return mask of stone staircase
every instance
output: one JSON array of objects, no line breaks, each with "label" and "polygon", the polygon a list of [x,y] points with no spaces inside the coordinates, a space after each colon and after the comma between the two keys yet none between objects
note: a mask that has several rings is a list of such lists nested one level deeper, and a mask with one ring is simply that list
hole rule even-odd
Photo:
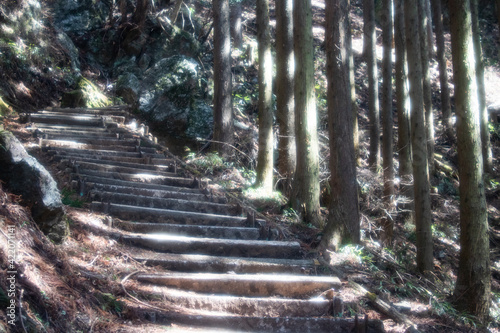
[{"label": "stone staircase", "polygon": [[147,127],[135,121],[125,106],[89,109],[63,109],[55,108],[21,116],[38,140],[43,152],[63,168],[73,188],[81,195],[90,198],[92,211],[109,215],[109,225],[123,232],[117,237],[121,243],[132,248],[136,260],[162,269],[161,273],[150,274],[142,273],[131,276],[140,290],[150,294],[151,290],[176,306],[199,312],[182,314],[149,309],[142,309],[142,316],[156,323],[177,323],[194,327],[213,327],[237,331],[272,332],[383,332],[381,321],[353,318],[341,318],[333,316],[343,312],[343,301],[337,297],[316,297],[332,289],[339,290],[342,284],[336,276],[316,276],[316,260],[304,259],[304,254],[298,242],[266,240],[267,222],[255,218],[239,205],[229,203],[226,197],[212,193],[205,183],[187,174],[148,131]]}]

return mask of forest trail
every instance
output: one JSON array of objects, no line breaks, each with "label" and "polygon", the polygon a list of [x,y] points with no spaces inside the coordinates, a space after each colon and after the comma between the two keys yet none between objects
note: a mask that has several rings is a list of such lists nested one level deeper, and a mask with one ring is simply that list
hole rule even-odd
[{"label": "forest trail", "polygon": [[[121,271],[122,301],[137,314],[137,320],[128,325],[131,329],[148,321],[156,325],[170,325],[174,323],[180,327],[205,327],[227,329],[232,331],[285,332],[296,331],[299,326],[303,332],[382,332],[383,326],[380,320],[359,320],[355,318],[340,318],[333,315],[345,312],[341,297],[342,282],[336,277],[320,271],[318,260],[307,259],[299,242],[280,240],[277,232],[263,220],[258,219],[239,204],[212,190],[209,182],[190,176],[189,171],[181,166],[182,162],[157,143],[146,126],[137,122],[124,106],[88,109],[65,109],[53,108],[21,116],[28,128],[38,140],[43,159],[56,166],[60,188],[72,187],[75,197],[90,201],[90,216],[100,217],[88,226],[94,234],[101,235],[119,253],[124,253],[141,268],[131,272],[129,268]],[[98,276],[103,275],[97,271],[87,274]]]}]

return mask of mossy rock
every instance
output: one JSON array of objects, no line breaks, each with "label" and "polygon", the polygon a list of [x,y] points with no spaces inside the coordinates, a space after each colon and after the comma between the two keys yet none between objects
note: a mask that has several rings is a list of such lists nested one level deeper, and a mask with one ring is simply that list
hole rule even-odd
[{"label": "mossy rock", "polygon": [[10,106],[4,101],[2,97],[0,97],[0,117],[6,116],[12,112],[12,110]]},{"label": "mossy rock", "polygon": [[98,87],[89,80],[82,77],[78,83],[78,89],[65,93],[62,97],[61,103],[61,107],[102,107],[106,106],[111,105],[111,101],[100,91]]}]

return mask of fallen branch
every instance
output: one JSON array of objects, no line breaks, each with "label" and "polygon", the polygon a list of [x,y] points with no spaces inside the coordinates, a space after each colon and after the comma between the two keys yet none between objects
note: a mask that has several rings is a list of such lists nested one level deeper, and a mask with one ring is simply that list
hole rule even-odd
[{"label": "fallen branch", "polygon": [[458,179],[458,176],[457,169],[443,159],[442,155],[436,154],[434,160],[436,169],[440,170],[448,176],[451,177]]},{"label": "fallen branch", "polygon": [[[245,153],[234,146],[228,143],[220,141],[213,140],[207,139],[199,139],[199,141],[205,141],[209,143],[214,143],[223,144],[228,146],[238,152],[249,160],[250,163],[252,160],[252,158]],[[201,151],[206,148],[202,148],[200,151],[201,153]]]},{"label": "fallen branch", "polygon": [[414,333],[419,332],[416,325],[403,314],[389,304],[382,300],[375,294],[369,291],[359,284],[353,281],[349,281],[349,285],[358,291],[364,294],[364,296],[370,300],[374,308],[380,312],[386,315],[393,320],[398,323],[404,324],[408,326],[407,332],[412,332]]}]

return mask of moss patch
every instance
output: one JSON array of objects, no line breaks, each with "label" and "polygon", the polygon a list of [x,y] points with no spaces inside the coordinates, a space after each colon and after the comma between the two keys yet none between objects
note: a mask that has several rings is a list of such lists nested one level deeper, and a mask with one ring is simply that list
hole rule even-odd
[{"label": "moss patch", "polygon": [[82,77],[78,83],[78,89],[65,93],[62,98],[61,103],[61,107],[102,107],[107,106],[112,104],[110,100],[100,91],[99,87],[87,79]]}]

